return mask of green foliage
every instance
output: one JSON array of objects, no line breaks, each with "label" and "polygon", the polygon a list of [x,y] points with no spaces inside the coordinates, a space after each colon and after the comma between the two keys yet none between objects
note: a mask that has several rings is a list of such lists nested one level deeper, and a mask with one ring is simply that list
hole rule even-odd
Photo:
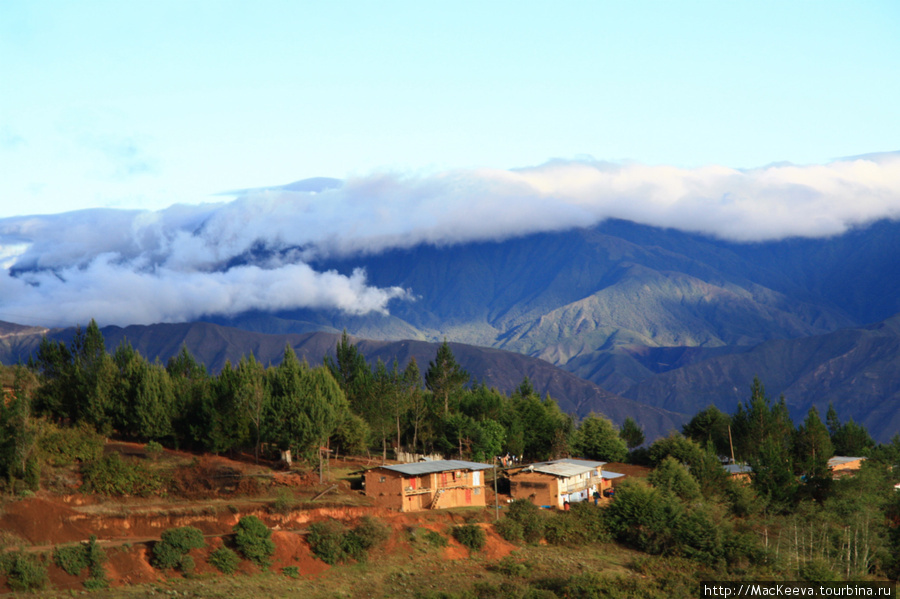
[{"label": "green foliage", "polygon": [[330,565],[334,565],[348,558],[343,543],[346,532],[345,527],[338,520],[331,519],[329,520],[310,524],[307,539],[314,554],[321,560]]},{"label": "green foliage", "polygon": [[300,572],[297,566],[289,566],[282,568],[282,574],[288,577],[296,579],[300,577]]},{"label": "green foliage", "polygon": [[674,458],[676,462],[687,465],[691,475],[698,482],[702,494],[708,496],[724,492],[727,476],[718,458],[711,447],[703,448],[695,441],[677,434],[673,434],[667,437],[659,439],[652,444],[648,451],[649,461],[652,465],[658,466],[668,457]]},{"label": "green foliage", "polygon": [[520,499],[512,502],[509,506],[507,513],[506,518],[515,522],[521,527],[521,537],[526,543],[535,544],[539,542],[543,538],[546,522],[546,518],[539,508],[526,499]]},{"label": "green foliage", "polygon": [[199,549],[204,547],[205,543],[202,531],[194,527],[188,526],[165,530],[161,536],[161,542],[170,545],[182,553],[186,553],[193,549]]},{"label": "green foliage", "polygon": [[389,530],[386,525],[376,518],[365,516],[355,528],[348,530],[342,523],[333,519],[311,524],[307,538],[314,554],[325,562],[331,565],[352,560],[359,561],[365,561],[369,550],[386,540],[389,535]]},{"label": "green foliage", "polygon": [[675,496],[664,493],[639,481],[626,481],[617,487],[615,499],[606,511],[609,528],[618,541],[633,548],[653,554],[665,553],[674,546],[674,530],[683,516],[683,507]]},{"label": "green foliage", "polygon": [[367,551],[372,548],[379,545],[388,539],[390,535],[390,528],[380,520],[370,516],[363,516],[358,524],[351,532],[354,537],[356,537],[358,543],[363,549]]},{"label": "green foliage", "polygon": [[8,480],[13,490],[23,482],[29,490],[34,491],[39,488],[40,478],[40,464],[38,460],[38,442],[40,434],[41,422],[32,416],[32,404],[30,396],[21,388],[16,385],[13,396],[7,399],[0,394],[0,475]]},{"label": "green foliage", "polygon": [[524,530],[522,524],[516,520],[508,517],[505,517],[494,524],[495,529],[500,536],[505,540],[517,544],[524,541]]},{"label": "green foliage", "polygon": [[39,442],[43,458],[55,466],[67,466],[77,462],[84,463],[99,459],[103,451],[104,437],[95,431],[92,425],[83,422],[73,427],[61,427],[51,423],[46,423],[42,431]]},{"label": "green foliage", "polygon": [[580,502],[571,505],[570,509],[566,511],[557,511],[551,514],[546,520],[544,530],[544,538],[550,544],[576,546],[610,541],[611,537],[606,527],[604,509],[587,502]]},{"label": "green foliage", "polygon": [[209,563],[224,574],[233,574],[237,569],[240,563],[240,558],[237,553],[227,547],[223,546],[211,553],[208,559]]},{"label": "green foliage", "polygon": [[729,427],[731,418],[712,404],[695,415],[682,429],[684,436],[693,440],[703,447],[711,443],[715,453],[720,456],[731,456],[731,444],[729,440]]},{"label": "green foliage", "polygon": [[290,347],[286,347],[282,363],[267,373],[266,380],[268,399],[262,414],[262,439],[283,449],[291,449],[298,455],[312,457],[318,447],[325,443],[341,420],[340,415],[346,408],[346,399],[338,384],[327,369],[323,367],[311,369],[305,364],[301,364]]},{"label": "green foliage", "polygon": [[156,441],[150,441],[145,445],[145,450],[150,458],[154,460],[158,459],[161,454],[163,453],[164,449],[162,445]]},{"label": "green foliage", "polygon": [[630,417],[626,417],[620,431],[620,435],[629,450],[633,449],[643,444],[645,440],[643,428],[638,425],[636,421]]},{"label": "green foliage", "polygon": [[699,485],[687,469],[672,456],[667,456],[649,475],[648,480],[653,486],[665,492],[670,493],[685,501],[693,501],[701,497]]},{"label": "green foliage", "polygon": [[842,425],[833,405],[830,404],[826,416],[827,425],[835,455],[848,456],[870,456],[876,444],[864,426],[855,423],[852,418]]},{"label": "green foliage", "polygon": [[161,491],[164,487],[164,481],[144,464],[136,460],[125,460],[117,453],[112,453],[106,456],[83,465],[82,470],[83,480],[82,491],[112,496],[148,496]]},{"label": "green foliage", "polygon": [[425,530],[423,535],[427,543],[433,547],[438,548],[442,548],[447,547],[449,543],[446,537],[438,532],[430,530]]},{"label": "green foliage", "polygon": [[52,556],[54,563],[68,574],[74,576],[79,575],[81,571],[88,567],[88,557],[84,547],[80,545],[69,545],[71,546],[55,547]]},{"label": "green foliage", "polygon": [[0,562],[0,572],[6,575],[8,584],[13,591],[20,592],[34,591],[45,587],[48,581],[47,568],[40,556],[21,552],[15,552],[1,556]]},{"label": "green foliage", "polygon": [[247,559],[262,567],[268,567],[270,558],[274,554],[275,546],[271,538],[271,531],[257,516],[243,516],[233,528],[235,535],[235,544],[239,552]]},{"label": "green foliage", "polygon": [[741,401],[731,419],[736,459],[752,463],[758,459],[764,447],[768,442],[770,454],[775,445],[787,447],[794,429],[783,395],[777,404],[772,405],[759,378],[754,378],[751,390],[751,398],[746,408]]},{"label": "green foliage", "polygon": [[601,415],[590,413],[579,425],[575,435],[574,448],[577,453],[589,459],[608,461],[622,461],[626,458],[628,451],[626,443],[620,435],[617,429],[610,420]]},{"label": "green foliage", "polygon": [[186,574],[194,569],[193,559],[188,554],[189,550],[203,548],[205,544],[202,532],[197,528],[187,526],[165,530],[161,536],[161,540],[154,544],[151,562],[154,567],[162,570],[177,568]]},{"label": "green foliage", "polygon": [[456,396],[470,380],[470,376],[457,362],[446,340],[439,347],[434,361],[431,361],[425,375],[425,386],[443,406],[444,416],[450,413],[450,400]]},{"label": "green foliage", "polygon": [[478,524],[466,524],[455,526],[451,529],[451,533],[455,540],[472,551],[480,551],[486,543],[487,539],[485,531]]}]

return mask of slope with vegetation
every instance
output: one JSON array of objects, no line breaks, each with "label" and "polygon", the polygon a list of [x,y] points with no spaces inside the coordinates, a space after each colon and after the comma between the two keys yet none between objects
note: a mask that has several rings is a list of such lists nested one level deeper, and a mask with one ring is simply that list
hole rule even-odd
[{"label": "slope with vegetation", "polygon": [[[0,408],[0,472],[6,497],[0,515],[3,530],[20,538],[1,538],[0,579],[12,590],[40,589],[51,583],[121,594],[128,590],[103,591],[107,584],[168,581],[168,591],[208,596],[270,594],[301,596],[415,596],[432,598],[626,596],[697,596],[703,580],[896,580],[900,575],[900,494],[893,490],[900,473],[900,436],[878,446],[862,426],[830,409],[823,420],[814,408],[795,426],[783,398],[773,403],[759,380],[730,416],[712,406],[694,416],[682,431],[643,446],[639,421],[619,428],[597,413],[576,424],[550,398],[540,399],[526,378],[510,396],[468,382],[448,343],[441,346],[420,377],[417,363],[370,366],[346,335],[326,365],[310,369],[287,349],[279,366],[264,367],[250,356],[212,376],[184,350],[165,366],[150,363],[125,343],[108,355],[99,328],[93,322],[69,344],[46,340],[31,367],[4,368],[5,396]],[[506,450],[534,459],[574,455],[609,461],[626,459],[654,467],[648,479],[620,483],[611,502],[577,504],[570,511],[548,512],[521,500],[507,504],[498,523],[491,508],[401,515],[370,507],[365,499],[321,470],[315,475],[322,443],[344,454],[379,451],[378,464],[393,443],[413,449],[436,450],[468,459],[487,459]],[[287,475],[298,477],[292,496],[260,492],[259,484],[212,491],[211,498],[226,494],[229,503],[183,503],[192,484],[215,484],[223,470],[202,469],[198,460],[173,451],[174,447],[247,455],[259,475],[274,481],[266,448],[291,449],[300,460]],[[833,480],[826,464],[835,451],[869,457],[856,476]],[[720,457],[732,453],[753,468],[749,484],[727,477]],[[143,460],[121,455],[122,440],[141,441]],[[127,530],[128,539],[149,549],[117,548],[111,538]],[[78,550],[70,542],[93,534],[97,537]],[[315,503],[322,490],[336,493],[325,505]],[[99,497],[121,498],[107,508]],[[73,485],[85,500],[72,502]],[[174,468],[168,460],[189,461]]]}]

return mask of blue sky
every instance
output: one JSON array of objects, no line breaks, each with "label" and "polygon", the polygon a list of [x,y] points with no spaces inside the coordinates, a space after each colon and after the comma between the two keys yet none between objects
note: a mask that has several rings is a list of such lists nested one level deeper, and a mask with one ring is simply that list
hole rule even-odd
[{"label": "blue sky", "polygon": [[900,3],[828,1],[601,2],[372,2],[80,1],[0,0],[0,218],[99,207],[160,209],[172,204],[220,201],[215,192],[280,184],[309,177],[367,177],[386,172],[408,176],[477,169],[512,169],[539,165],[551,159],[610,161],[691,169],[713,165],[746,169],[784,160],[803,165],[828,163],[833,158],[900,149],[900,34]]}]

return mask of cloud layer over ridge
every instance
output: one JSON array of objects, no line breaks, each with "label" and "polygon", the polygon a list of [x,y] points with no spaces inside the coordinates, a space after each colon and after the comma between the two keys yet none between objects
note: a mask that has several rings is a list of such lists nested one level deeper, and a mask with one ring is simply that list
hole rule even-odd
[{"label": "cloud layer over ridge", "polygon": [[363,271],[346,276],[331,272],[317,272],[307,264],[315,256],[372,252],[427,243],[440,245],[507,238],[543,231],[558,231],[617,218],[740,241],[765,241],[794,236],[815,237],[834,235],[881,218],[900,219],[900,153],[885,153],[838,160],[826,165],[773,165],[748,171],[712,166],[695,169],[588,161],[553,161],[536,167],[514,170],[461,170],[414,176],[385,173],[349,179],[341,185],[296,185],[243,192],[230,202],[192,206],[176,205],[161,211],[90,210],[45,216],[0,219],[0,320],[55,326],[96,319],[103,324],[140,324],[185,321],[207,314],[230,315],[253,309],[329,308],[355,314],[387,311],[390,300],[412,297],[405,289],[369,287]]}]

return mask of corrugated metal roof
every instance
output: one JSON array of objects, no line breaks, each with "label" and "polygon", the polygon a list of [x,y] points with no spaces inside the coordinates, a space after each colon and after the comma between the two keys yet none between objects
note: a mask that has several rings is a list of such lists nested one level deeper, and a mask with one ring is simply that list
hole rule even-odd
[{"label": "corrugated metal roof", "polygon": [[838,465],[866,459],[865,457],[834,456],[828,460],[828,466],[831,467]]},{"label": "corrugated metal roof", "polygon": [[532,471],[556,476],[566,478],[583,474],[595,470],[601,469],[605,462],[570,459],[561,459],[548,462],[536,463],[525,467],[522,471]]},{"label": "corrugated metal roof", "polygon": [[401,473],[407,475],[418,475],[459,470],[484,470],[493,467],[488,464],[464,461],[460,460],[434,460],[405,464],[381,466],[381,468]]},{"label": "corrugated metal roof", "polygon": [[625,474],[617,473],[604,470],[602,472],[602,478],[609,479],[613,479],[622,477],[626,476]]},{"label": "corrugated metal roof", "polygon": [[741,474],[748,474],[752,473],[752,469],[749,465],[735,464],[730,464],[726,465],[723,465],[723,467],[730,475]]}]

